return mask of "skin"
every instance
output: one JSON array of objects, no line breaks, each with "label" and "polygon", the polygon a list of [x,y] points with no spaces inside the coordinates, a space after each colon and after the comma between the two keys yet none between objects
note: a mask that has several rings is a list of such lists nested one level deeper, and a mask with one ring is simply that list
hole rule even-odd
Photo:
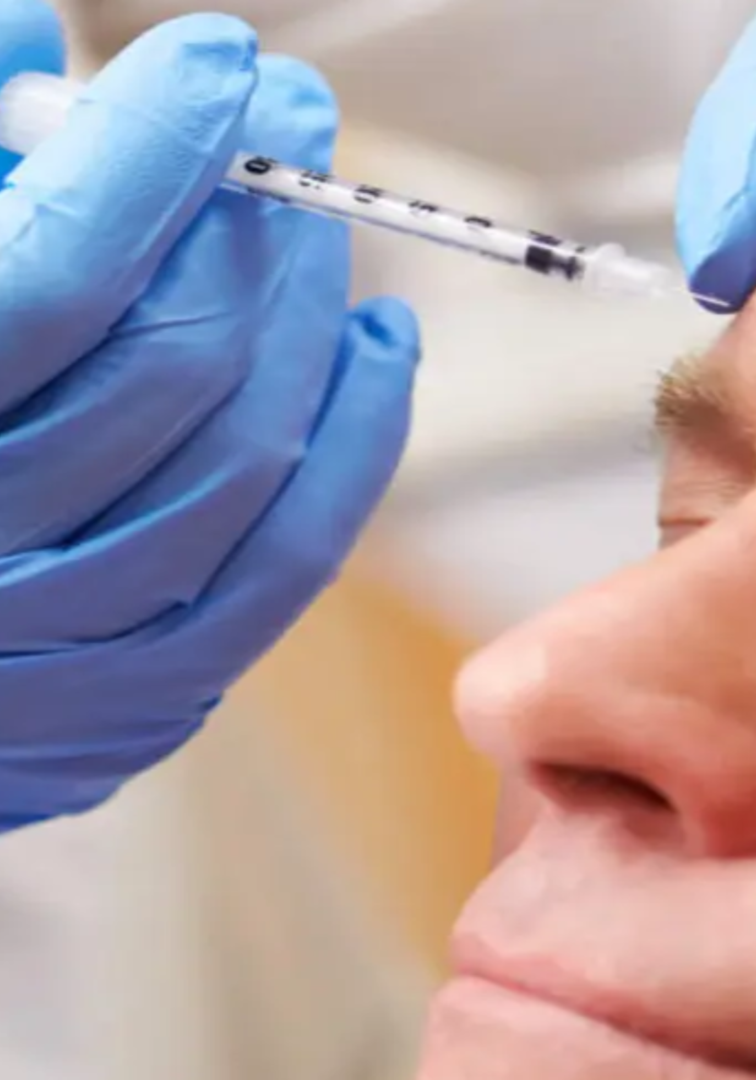
[{"label": "skin", "polygon": [[[458,683],[458,711],[466,735],[507,777],[496,867],[463,911],[452,945],[455,975],[433,1005],[420,1077],[426,1080],[713,1080],[756,1075],[756,491],[756,301],[752,301],[707,355],[678,365],[659,390],[658,418],[666,449],[660,504],[661,548],[652,558],[575,597],[497,641],[470,662]],[[514,807],[518,816],[515,836],[510,815]]]}]

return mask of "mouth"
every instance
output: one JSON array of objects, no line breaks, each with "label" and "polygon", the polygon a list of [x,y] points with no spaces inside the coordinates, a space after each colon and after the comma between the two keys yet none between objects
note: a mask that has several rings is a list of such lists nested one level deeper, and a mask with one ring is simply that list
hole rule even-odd
[{"label": "mouth", "polygon": [[455,943],[455,972],[459,978],[479,981],[514,997],[539,1003],[599,1025],[637,1044],[639,1048],[661,1050],[679,1060],[687,1075],[735,1078],[756,1077],[756,1051],[745,1053],[702,1031],[686,1030],[684,1025],[670,1017],[655,1015],[628,995],[609,993],[571,978],[553,960],[522,963],[504,969],[496,962],[489,963],[459,943]]}]

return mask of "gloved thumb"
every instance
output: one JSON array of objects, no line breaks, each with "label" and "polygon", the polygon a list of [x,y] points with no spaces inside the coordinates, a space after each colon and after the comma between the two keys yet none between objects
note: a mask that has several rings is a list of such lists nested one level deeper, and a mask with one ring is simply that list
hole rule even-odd
[{"label": "gloved thumb", "polygon": [[8,177],[0,198],[0,336],[4,353],[0,376],[0,407],[7,408],[29,396],[99,345],[150,284],[160,266],[215,192],[240,144],[244,120],[257,80],[255,33],[239,19],[218,15],[193,15],[159,25],[127,48],[86,88],[62,130],[47,140]]}]

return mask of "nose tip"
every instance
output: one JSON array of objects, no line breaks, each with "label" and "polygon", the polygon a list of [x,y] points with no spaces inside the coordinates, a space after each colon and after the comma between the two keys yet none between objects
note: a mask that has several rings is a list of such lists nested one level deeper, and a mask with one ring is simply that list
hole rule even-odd
[{"label": "nose tip", "polygon": [[621,587],[613,596],[604,589],[583,595],[505,637],[469,662],[456,683],[456,704],[463,730],[474,747],[495,761],[505,775],[514,768],[561,814],[606,818],[650,844],[673,846],[693,858],[733,858],[756,856],[756,690],[737,656],[723,662],[723,649],[705,641],[705,624],[698,620],[693,624],[641,620]]}]

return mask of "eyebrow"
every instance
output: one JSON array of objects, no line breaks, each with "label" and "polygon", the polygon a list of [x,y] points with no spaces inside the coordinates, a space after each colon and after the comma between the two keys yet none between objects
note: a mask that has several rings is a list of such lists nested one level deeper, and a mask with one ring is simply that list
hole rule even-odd
[{"label": "eyebrow", "polygon": [[678,359],[669,372],[661,376],[655,398],[656,427],[663,435],[687,432],[694,434],[715,431],[723,431],[745,435],[743,418],[735,406],[726,381],[721,370],[705,365],[705,354],[690,354]]}]

